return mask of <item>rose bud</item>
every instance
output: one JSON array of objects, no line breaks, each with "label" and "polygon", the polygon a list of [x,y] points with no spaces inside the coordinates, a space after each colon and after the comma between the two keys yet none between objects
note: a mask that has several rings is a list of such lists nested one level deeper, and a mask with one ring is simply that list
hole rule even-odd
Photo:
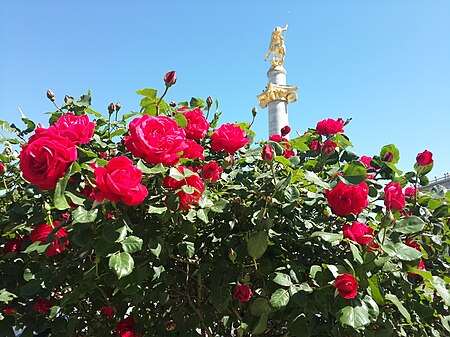
[{"label": "rose bud", "polygon": [[208,108],[211,107],[211,106],[213,102],[213,100],[211,96],[208,96],[206,100],[207,106]]},{"label": "rose bud", "polygon": [[52,101],[55,101],[55,95],[51,90],[47,90],[47,98]]},{"label": "rose bud", "polygon": [[176,327],[176,323],[171,320],[167,322],[166,325],[166,329],[167,331],[171,331],[175,329]]},{"label": "rose bud", "polygon": [[170,87],[175,84],[177,80],[176,73],[175,71],[170,71],[166,73],[164,77],[164,80],[166,87]]},{"label": "rose bud", "polygon": [[272,147],[270,145],[266,144],[267,145],[264,145],[261,156],[262,156],[262,159],[267,162],[272,162],[274,157],[274,151]]},{"label": "rose bud", "polygon": [[319,141],[317,140],[313,140],[310,146],[309,147],[311,151],[315,151],[317,152],[319,151],[321,147]]},{"label": "rose bud", "polygon": [[284,126],[281,130],[281,136],[283,137],[289,134],[291,130],[290,126],[288,125]]},{"label": "rose bud", "polygon": [[383,158],[383,161],[388,162],[392,162],[393,158],[394,158],[394,154],[392,152],[388,152],[388,154],[387,152]]},{"label": "rose bud", "polygon": [[115,106],[116,108],[117,113],[121,108],[121,103],[119,102],[117,102]]},{"label": "rose bud", "polygon": [[6,165],[4,163],[0,162],[0,176],[2,176],[7,170]]},{"label": "rose bud", "polygon": [[240,302],[247,302],[251,299],[252,295],[252,291],[250,287],[246,284],[237,284],[233,292],[233,296]]},{"label": "rose bud", "polygon": [[116,105],[115,107],[114,103],[111,102],[108,106],[108,113],[111,114],[116,110]]},{"label": "rose bud", "polygon": [[171,101],[169,104],[170,107],[175,108],[177,104],[175,101]]},{"label": "rose bud", "polygon": [[423,152],[418,154],[416,158],[416,161],[419,166],[427,166],[433,163],[432,152],[426,150]]},{"label": "rose bud", "polygon": [[255,107],[253,107],[252,110],[252,116],[255,117],[256,117],[256,116],[258,112],[257,108]]}]

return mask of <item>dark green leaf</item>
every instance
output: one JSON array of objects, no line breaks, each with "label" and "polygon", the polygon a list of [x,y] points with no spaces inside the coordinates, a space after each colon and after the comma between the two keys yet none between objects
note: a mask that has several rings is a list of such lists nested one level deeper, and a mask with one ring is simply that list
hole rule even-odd
[{"label": "dark green leaf", "polygon": [[97,217],[98,209],[93,209],[95,210],[88,211],[81,206],[80,205],[73,213],[73,224],[80,223],[88,223],[93,222],[95,221]]},{"label": "dark green leaf", "polygon": [[256,259],[260,258],[263,255],[267,248],[268,244],[268,236],[266,231],[262,230],[261,230],[250,235],[247,241],[247,248],[248,254],[252,257]]},{"label": "dark green leaf", "polygon": [[348,163],[344,166],[343,173],[343,178],[345,179],[352,184],[358,184],[365,180],[366,179],[366,175],[367,173],[364,165],[359,161],[354,161],[350,163]]},{"label": "dark green leaf", "polygon": [[396,295],[392,294],[389,294],[385,295],[385,298],[390,301],[397,307],[399,311],[405,318],[410,324],[411,320],[411,317],[409,313],[400,301]]},{"label": "dark green leaf", "polygon": [[265,314],[262,314],[259,320],[257,325],[254,328],[252,332],[253,335],[256,335],[264,333],[267,328],[268,318],[268,314],[264,313]]},{"label": "dark green leaf", "polygon": [[270,308],[269,301],[265,298],[260,297],[253,301],[253,302],[250,307],[250,310],[251,314],[258,317],[265,313],[269,313],[271,309]]}]

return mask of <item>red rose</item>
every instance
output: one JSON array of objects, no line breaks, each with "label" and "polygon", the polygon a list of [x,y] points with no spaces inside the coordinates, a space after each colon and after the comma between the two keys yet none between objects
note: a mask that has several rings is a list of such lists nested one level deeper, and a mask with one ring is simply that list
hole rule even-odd
[{"label": "red rose", "polygon": [[290,126],[288,125],[284,126],[281,130],[281,136],[283,136],[283,137],[289,134],[291,130]]},{"label": "red rose", "polygon": [[372,157],[366,156],[362,156],[360,157],[360,161],[366,168],[367,169],[374,169],[371,165]]},{"label": "red rose", "polygon": [[202,178],[207,181],[209,181],[213,183],[218,181],[220,178],[221,174],[223,171],[222,169],[217,162],[213,161],[211,161],[204,166],[202,172]]},{"label": "red rose", "polygon": [[125,137],[125,144],[128,150],[135,156],[143,159],[150,164],[156,164],[161,163],[167,166],[175,165],[179,161],[179,157],[178,153],[184,150],[187,146],[185,143],[185,133],[183,129],[179,127],[174,120],[166,116],[154,116],[144,115],[144,116],[136,118],[130,123],[129,128],[130,135]]},{"label": "red rose", "polygon": [[[48,239],[48,235],[52,232],[54,228],[58,226],[61,223],[58,221],[54,221],[53,225],[45,224],[40,224],[33,229],[29,236],[33,243],[38,241],[44,244],[51,241],[51,243],[47,249],[45,255],[50,257],[59,254],[64,251],[66,247],[69,243],[67,239],[68,234],[66,228],[62,227],[54,234],[53,238]],[[50,240],[53,239],[53,241]]]},{"label": "red rose", "polygon": [[269,162],[273,161],[274,155],[274,151],[271,145],[265,144],[263,148],[261,156],[264,161]]},{"label": "red rose", "polygon": [[11,307],[7,307],[2,310],[3,313],[7,315],[11,315],[12,316],[17,315],[17,310],[16,312],[15,308],[10,306]]},{"label": "red rose", "polygon": [[337,144],[331,140],[329,139],[322,144],[321,148],[321,152],[327,154],[327,155],[331,155],[334,151],[337,146]]},{"label": "red rose", "polygon": [[352,213],[356,215],[360,213],[368,204],[368,194],[369,188],[365,182],[361,182],[360,184],[351,186],[345,184],[340,180],[337,185],[331,190],[325,190],[326,197],[334,213],[340,215],[346,215]]},{"label": "red rose", "polygon": [[411,197],[409,198],[416,196],[418,192],[418,190],[416,188],[412,187],[407,187],[405,190],[405,196],[407,197]]},{"label": "red rose", "polygon": [[320,150],[321,146],[318,140],[313,140],[310,145],[309,147],[311,151],[315,151],[318,152]]},{"label": "red rose", "polygon": [[57,134],[55,129],[49,129],[37,128],[35,134],[29,140],[28,144],[23,146],[19,156],[20,160],[20,168],[24,178],[31,183],[39,186],[43,190],[49,190],[54,188],[61,177],[63,177],[71,163],[77,159],[77,150],[72,141]]},{"label": "red rose", "polygon": [[280,135],[278,134],[274,134],[275,135],[271,135],[269,138],[270,141],[279,142],[288,142],[288,140]]},{"label": "red rose", "polygon": [[344,132],[343,128],[344,124],[344,122],[341,117],[340,119],[339,117],[337,121],[333,119],[330,118],[326,120],[323,120],[317,123],[316,130],[318,134],[326,136],[326,135],[335,134],[339,132]]},{"label": "red rose", "polygon": [[76,145],[89,143],[94,133],[95,123],[90,122],[88,115],[76,116],[72,114],[68,114],[60,117],[54,126],[58,131],[60,135],[69,139]]},{"label": "red rose", "polygon": [[142,171],[133,165],[133,162],[128,158],[124,156],[118,156],[111,159],[105,167],[97,167],[94,171],[96,184],[101,192],[103,197],[115,202],[122,200],[126,205],[133,206],[140,204],[144,200],[148,193],[148,191],[145,186],[141,184],[142,175]]},{"label": "red rose", "polygon": [[[178,181],[173,178],[167,175],[163,181],[163,186],[172,190],[179,190],[177,193],[179,200],[179,209],[183,210],[187,210],[191,207],[189,206],[198,204],[204,190],[204,184],[202,180],[198,174],[194,173],[190,176],[185,178],[180,181]],[[180,189],[184,186],[186,185],[194,188],[194,192],[191,194],[189,194]],[[183,166],[176,168],[183,173],[186,168]]]},{"label": "red rose", "polygon": [[11,252],[15,252],[19,253],[21,250],[21,246],[23,241],[23,237],[18,236],[6,242],[2,250],[3,254],[6,254]]},{"label": "red rose", "polygon": [[100,308],[100,310],[105,317],[110,318],[114,317],[115,313],[114,307],[110,306],[104,306]]},{"label": "red rose", "polygon": [[34,306],[34,311],[39,312],[41,312],[46,315],[49,314],[50,310],[50,309],[53,305],[49,300],[45,299],[40,299],[38,300],[37,300]]},{"label": "red rose", "polygon": [[415,240],[411,238],[407,238],[405,242],[406,245],[415,249],[419,251],[421,251],[421,245]]},{"label": "red rose", "polygon": [[186,139],[184,143],[188,146],[183,150],[182,158],[193,159],[199,159],[204,160],[204,156],[203,151],[204,153],[204,148],[193,140]]},{"label": "red rose", "polygon": [[7,170],[6,165],[2,162],[0,162],[0,176],[2,176]]},{"label": "red rose", "polygon": [[406,204],[405,200],[405,196],[403,193],[400,183],[396,182],[390,182],[389,184],[385,186],[384,191],[385,194],[384,199],[384,203],[387,209],[392,209],[401,211],[405,206]]},{"label": "red rose", "polygon": [[177,80],[176,73],[175,71],[170,71],[165,74],[164,79],[165,85],[168,87],[170,87],[175,84]]},{"label": "red rose", "polygon": [[[120,337],[129,336],[135,336],[134,332],[135,324],[136,324],[134,319],[132,316],[128,316],[128,317],[119,321],[116,327],[115,331],[116,335]],[[132,335],[129,334],[131,331]],[[129,333],[126,335],[124,334]]]},{"label": "red rose", "polygon": [[240,127],[230,123],[226,123],[215,129],[211,136],[212,141],[211,146],[212,150],[220,151],[222,150],[229,153],[234,153],[249,142],[250,140],[249,138],[245,138],[246,134],[245,130]]},{"label": "red rose", "polygon": [[362,223],[358,222],[355,221],[351,226],[347,224],[344,224],[343,229],[344,237],[350,239],[355,242],[359,244],[363,244],[365,245],[370,243],[373,239],[373,229]]},{"label": "red rose", "polygon": [[186,134],[186,138],[196,140],[200,140],[204,138],[210,126],[202,112],[198,107],[196,109],[189,111],[183,113],[183,115],[187,120],[188,123],[184,130]]},{"label": "red rose", "polygon": [[[283,157],[287,158],[288,159],[294,156],[295,156],[295,152],[291,150],[285,149],[283,151]],[[287,143],[286,146],[290,147],[289,143],[288,145]]]},{"label": "red rose", "polygon": [[424,152],[420,153],[416,156],[416,161],[419,166],[427,166],[433,163],[432,152],[425,150]]},{"label": "red rose", "polygon": [[252,296],[252,291],[250,287],[246,284],[239,284],[234,288],[233,295],[239,302],[246,302],[250,300]]},{"label": "red rose", "polygon": [[334,286],[338,291],[340,295],[346,299],[351,299],[355,297],[356,297],[358,288],[358,283],[356,279],[350,274],[341,274],[336,277],[336,278],[334,282]]}]

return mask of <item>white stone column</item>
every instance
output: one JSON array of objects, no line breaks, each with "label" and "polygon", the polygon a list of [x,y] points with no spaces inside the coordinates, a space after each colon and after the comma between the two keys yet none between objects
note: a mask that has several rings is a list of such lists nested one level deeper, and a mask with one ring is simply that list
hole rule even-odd
[{"label": "white stone column", "polygon": [[[287,104],[287,100],[278,99],[268,102],[268,114],[269,136],[275,134],[281,134],[280,129],[289,124],[288,117]],[[267,73],[269,83],[286,86],[286,75],[287,73],[283,66],[278,66],[274,68],[272,66]],[[289,140],[289,135],[285,137]]]}]

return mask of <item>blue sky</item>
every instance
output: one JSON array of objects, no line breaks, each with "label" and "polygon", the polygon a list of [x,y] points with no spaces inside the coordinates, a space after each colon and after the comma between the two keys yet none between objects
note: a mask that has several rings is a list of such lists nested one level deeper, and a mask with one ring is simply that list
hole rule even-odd
[{"label": "blue sky", "polygon": [[[46,123],[44,112],[54,110],[45,95],[46,89],[54,90],[60,103],[66,93],[77,98],[90,89],[93,95],[93,109],[105,113],[109,102],[121,101],[124,113],[139,109],[139,97],[134,91],[146,87],[163,88],[162,78],[167,70],[177,70],[178,81],[169,93],[168,100],[183,101],[193,96],[205,98],[209,95],[219,100],[223,116],[222,122],[251,121],[251,108],[257,104],[257,95],[264,89],[269,62],[263,62],[273,28],[289,24],[286,39],[287,54],[285,63],[289,85],[299,85],[299,101],[289,106],[290,122],[293,129],[302,132],[324,118],[353,118],[345,131],[355,145],[354,150],[361,155],[376,155],[384,144],[395,143],[401,154],[400,168],[411,170],[417,153],[427,149],[434,153],[435,166],[429,177],[440,176],[450,171],[449,141],[448,132],[450,124],[450,1],[388,0],[366,1],[355,0],[231,1],[64,1],[0,0],[0,118],[19,122],[17,108],[21,108],[28,117]],[[267,138],[267,110],[260,109],[254,127],[259,139]]]}]

